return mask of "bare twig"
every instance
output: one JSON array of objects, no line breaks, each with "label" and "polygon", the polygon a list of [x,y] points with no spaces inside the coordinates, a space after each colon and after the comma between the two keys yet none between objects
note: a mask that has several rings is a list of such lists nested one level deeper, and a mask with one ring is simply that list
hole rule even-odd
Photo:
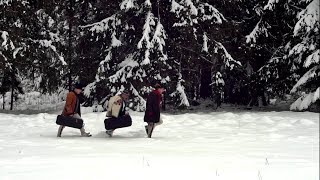
[{"label": "bare twig", "polygon": [[262,175],[261,177],[260,169],[258,172],[258,176],[259,180],[262,180]]},{"label": "bare twig", "polygon": [[269,165],[268,159],[266,157],[266,161],[265,164],[268,165]]}]

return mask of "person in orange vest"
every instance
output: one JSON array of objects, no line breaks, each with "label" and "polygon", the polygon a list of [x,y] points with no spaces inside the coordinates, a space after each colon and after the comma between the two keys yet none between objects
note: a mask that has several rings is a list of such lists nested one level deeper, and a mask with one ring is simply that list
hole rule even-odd
[{"label": "person in orange vest", "polygon": [[[83,85],[79,83],[77,83],[74,85],[74,89],[67,94],[66,102],[62,113],[63,116],[69,116],[73,118],[83,120],[81,116],[80,103],[80,101],[79,96],[82,91]],[[86,137],[91,137],[92,135],[88,132],[86,132],[84,128],[83,126],[80,130],[81,136]],[[61,137],[62,132],[65,127],[64,125],[60,125],[58,129],[57,137]]]}]

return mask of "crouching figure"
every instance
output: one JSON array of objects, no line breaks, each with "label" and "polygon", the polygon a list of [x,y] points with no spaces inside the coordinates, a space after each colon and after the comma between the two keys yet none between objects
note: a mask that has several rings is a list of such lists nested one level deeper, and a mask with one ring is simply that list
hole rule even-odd
[{"label": "crouching figure", "polygon": [[128,127],[132,125],[132,120],[129,114],[126,110],[128,100],[129,96],[129,92],[125,90],[119,95],[117,95],[113,97],[111,97],[108,103],[106,118],[104,121],[106,132],[110,137],[112,137],[114,130],[120,128]]}]

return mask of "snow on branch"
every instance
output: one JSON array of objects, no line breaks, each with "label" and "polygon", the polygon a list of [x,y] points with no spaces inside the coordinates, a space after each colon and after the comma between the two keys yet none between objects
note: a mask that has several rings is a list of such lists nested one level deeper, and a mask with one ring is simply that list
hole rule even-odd
[{"label": "snow on branch", "polygon": [[107,49],[107,51],[108,53],[104,60],[102,60],[99,64],[99,65],[95,78],[97,83],[98,82],[101,80],[99,79],[105,79],[104,76],[100,77],[99,74],[106,72],[106,70],[110,70],[110,67],[108,62],[112,59],[112,55],[111,48]]},{"label": "snow on branch", "polygon": [[272,11],[273,10],[274,10],[275,5],[280,1],[278,0],[269,0],[266,6],[264,6],[264,10],[268,10],[267,9]]},{"label": "snow on branch", "polygon": [[190,16],[191,15],[197,16],[198,14],[198,10],[191,0],[180,0],[180,2],[176,2],[175,0],[172,0],[171,4],[171,8],[170,12],[176,13],[178,15],[180,14],[181,10],[185,11],[190,10],[187,12]]},{"label": "snow on branch", "polygon": [[167,37],[163,26],[159,20],[158,21],[153,37],[151,41],[151,44],[154,48],[157,43],[157,45],[158,49],[162,55],[163,56],[159,59],[162,60],[166,60],[168,59],[166,54],[162,51],[164,51],[165,43],[165,39],[167,39]]},{"label": "snow on branch", "polygon": [[[197,24],[200,21],[212,21],[220,25],[223,21],[227,21],[221,13],[215,8],[211,5],[207,3],[199,3],[199,1],[196,1],[197,5],[190,0],[181,0],[179,3],[174,0],[172,0],[170,12],[175,13],[181,20],[180,22],[174,23],[173,27],[179,27],[188,25],[193,25],[193,23]],[[187,13],[187,18],[183,18],[186,16],[182,13]]]},{"label": "snow on branch", "polygon": [[3,4],[9,5],[10,2],[11,4],[12,0],[0,0],[0,5],[5,5]]},{"label": "snow on branch", "polygon": [[190,106],[189,101],[185,92],[185,87],[181,84],[185,81],[182,79],[182,75],[183,74],[179,73],[179,76],[176,88],[176,91],[170,94],[170,96],[175,96],[177,97],[178,95],[179,101],[180,101],[179,106],[184,106],[188,107]]},{"label": "snow on branch", "polygon": [[13,43],[9,38],[9,33],[6,31],[0,31],[1,33],[1,37],[3,41],[1,44],[1,48],[2,46],[5,50],[9,50],[10,47],[11,50],[15,49],[15,47]]},{"label": "snow on branch", "polygon": [[165,31],[163,25],[159,22],[161,21],[158,21],[155,32],[154,31],[154,35],[153,38],[151,42],[152,42],[152,44],[156,43],[159,44],[159,50],[162,51],[163,51],[163,46],[165,46],[165,41],[163,40],[167,38],[167,37],[165,33]]},{"label": "snow on branch", "polygon": [[137,0],[123,0],[120,6],[120,9],[123,10],[127,11],[134,8],[137,8],[137,6],[135,2]]},{"label": "snow on branch", "polygon": [[93,82],[89,84],[85,87],[83,94],[87,97],[90,97],[91,92],[95,90],[93,89],[96,89],[96,82]]},{"label": "snow on branch", "polygon": [[295,62],[299,63],[299,64],[301,63],[303,59],[303,55],[308,51],[313,51],[315,50],[315,46],[309,42],[307,38],[306,37],[303,41],[295,45],[289,52],[289,57],[295,55],[299,55],[297,56],[299,57],[295,58]]},{"label": "snow on branch", "polygon": [[218,86],[216,87],[221,86],[225,86],[225,82],[221,73],[219,71],[217,72],[216,73],[212,75],[211,79],[212,83],[211,82],[210,86]]},{"label": "snow on branch", "polygon": [[307,42],[303,42],[296,44],[289,52],[289,56],[291,56],[297,54],[301,54],[305,52],[305,51],[309,49],[310,46],[309,45]]},{"label": "snow on branch", "polygon": [[320,65],[317,65],[312,68],[302,76],[299,80],[294,86],[291,90],[290,93],[292,93],[296,92],[298,88],[305,84],[306,82],[315,77],[319,77],[320,76],[319,71],[317,74],[317,70],[319,70],[320,69]]},{"label": "snow on branch", "polygon": [[178,81],[177,86],[177,90],[180,95],[180,102],[179,106],[185,106],[189,107],[190,106],[189,101],[186,95],[184,86],[181,84],[181,81]]},{"label": "snow on branch", "polygon": [[222,49],[222,55],[224,62],[226,66],[231,68],[232,69],[235,63],[236,64],[241,65],[241,63],[240,62],[233,59],[233,58],[228,52],[223,45],[219,42],[215,41],[216,45],[214,49],[215,53],[218,53],[220,49],[221,51]]},{"label": "snow on branch", "polygon": [[[109,31],[111,42],[110,46],[113,47],[118,47],[122,45],[122,43],[116,36],[116,26],[119,24],[121,24],[121,20],[116,18],[117,16],[117,14],[115,14],[111,16],[104,19],[99,22],[94,23],[83,26],[80,27],[83,28],[90,28],[90,31],[93,32],[98,33],[102,33],[108,31]],[[107,67],[105,68],[108,70],[110,70],[109,64],[108,63],[111,59],[112,57],[111,48],[107,49],[108,53],[104,60],[100,62],[100,66],[99,67],[95,78],[97,82],[100,80],[99,74],[104,72],[106,71],[104,66],[106,64]],[[128,2],[127,0],[126,2],[130,4],[129,0]],[[124,0],[123,3],[125,2]]]},{"label": "snow on branch", "polygon": [[[314,0],[300,0],[299,4],[300,3],[308,3]],[[291,1],[292,0],[290,0],[290,1]]]},{"label": "snow on branch", "polygon": [[14,59],[15,58],[15,54],[14,52],[18,49],[19,51],[19,48],[16,49],[12,41],[10,40],[9,35],[7,31],[0,31],[1,35],[1,39],[0,40],[2,39],[3,42],[1,43],[0,48],[0,56],[2,56],[5,62],[5,67],[7,67],[12,70],[12,63],[9,62],[8,59],[2,52],[3,50],[7,51],[8,49],[10,53],[13,49],[14,50],[13,55]]},{"label": "snow on branch", "polygon": [[299,33],[307,33],[311,31],[311,30],[318,31],[319,31],[319,0],[313,0],[307,7],[307,8],[299,13],[298,16],[299,21],[296,24],[294,28],[294,36],[298,36]]},{"label": "snow on branch", "polygon": [[306,109],[313,103],[320,99],[320,87],[318,87],[315,92],[310,92],[312,93],[302,95],[301,97],[296,100],[292,105],[291,103],[290,110],[302,110]]},{"label": "snow on branch", "polygon": [[257,23],[255,27],[250,34],[246,36],[246,43],[251,43],[255,44],[257,42],[256,40],[259,36],[264,35],[266,37],[268,37],[268,32],[267,28],[271,27],[266,23],[265,24],[261,21],[263,20],[261,18],[258,23]]},{"label": "snow on branch", "polygon": [[7,67],[12,70],[13,68],[12,67],[12,63],[8,62],[8,60],[6,56],[2,54],[1,50],[0,52],[0,57],[1,55],[4,59],[5,63],[5,67]]},{"label": "snow on branch", "polygon": [[36,11],[37,18],[40,23],[42,24],[46,24],[49,28],[52,27],[55,22],[53,18],[49,15],[46,13],[44,9],[38,9],[40,10]]},{"label": "snow on branch", "polygon": [[130,89],[133,95],[137,98],[138,98],[137,103],[138,101],[138,104],[136,108],[137,111],[145,111],[146,105],[146,100],[143,100],[145,99],[141,96],[140,95],[139,93],[134,86],[130,83]]},{"label": "snow on branch", "polygon": [[316,64],[320,64],[320,49],[317,50],[307,57],[305,62],[304,63],[304,67],[308,67],[307,68],[311,66],[309,65]]},{"label": "snow on branch", "polygon": [[114,47],[118,47],[122,45],[122,42],[118,39],[117,39],[115,31],[114,31],[111,36],[112,38],[111,46]]},{"label": "snow on branch", "polygon": [[260,17],[264,12],[263,7],[259,4],[258,4],[253,8],[256,14]]},{"label": "snow on branch", "polygon": [[[108,51],[108,53],[104,60],[99,63],[99,67],[97,71],[96,76],[95,75],[96,82],[99,82],[101,78],[100,78],[99,74],[106,72],[106,70],[110,70],[110,66],[109,66],[108,62],[111,60],[112,56],[111,48],[110,48],[106,50]],[[106,64],[106,68],[105,70],[105,66]],[[104,79],[103,77],[102,79]]]},{"label": "snow on branch", "polygon": [[153,14],[149,11],[146,16],[145,25],[144,23],[143,29],[143,33],[142,37],[138,43],[138,49],[141,49],[143,47],[143,43],[146,43],[146,48],[149,49],[151,48],[150,36],[149,35],[151,32],[151,25],[155,25]]},{"label": "snow on branch", "polygon": [[175,12],[173,13],[179,14],[181,10],[184,10],[185,9],[184,6],[181,5],[174,0],[172,0],[171,7],[170,13],[171,12]]},{"label": "snow on branch", "polygon": [[16,59],[16,55],[20,52],[19,51],[23,49],[22,47],[18,47],[20,48],[16,48],[13,53],[13,58]]},{"label": "snow on branch", "polygon": [[7,57],[3,54],[2,53],[3,49],[6,50],[8,50],[10,47],[10,50],[13,50],[15,48],[12,42],[9,38],[9,33],[6,31],[0,31],[1,35],[1,39],[0,40],[2,39],[3,42],[1,43],[0,50],[0,56],[2,56],[5,62],[5,67],[9,67],[7,68],[12,69],[12,63],[9,62]]},{"label": "snow on branch", "polygon": [[43,47],[49,48],[55,53],[60,61],[61,61],[62,65],[67,65],[67,64],[64,59],[64,57],[60,55],[57,51],[56,47],[53,44],[52,46],[52,41],[50,40],[30,40],[33,42],[41,44],[39,45]]},{"label": "snow on branch", "polygon": [[133,55],[131,54],[132,55],[128,55],[125,60],[118,65],[118,66],[122,68],[120,69],[113,75],[109,77],[110,82],[115,83],[120,79],[120,82],[126,82],[127,78],[129,78],[133,77],[132,71],[134,67],[138,67],[140,65],[135,61],[133,59]]},{"label": "snow on branch", "polygon": [[116,14],[115,14],[111,16],[100,21],[101,22],[95,22],[97,23],[90,24],[83,26],[80,27],[82,28],[90,28],[90,31],[94,32],[99,33],[109,30],[111,28],[115,29],[116,23]]},{"label": "snow on branch", "polygon": [[204,32],[203,37],[203,44],[202,51],[207,52],[208,52],[208,44],[209,38],[207,36],[206,32]]},{"label": "snow on branch", "polygon": [[144,6],[151,7],[152,5],[150,1],[151,0],[146,0],[144,4],[146,5]]},{"label": "snow on branch", "polygon": [[191,0],[184,0],[183,3],[184,1],[185,5],[189,7],[190,11],[190,15],[192,15],[197,16],[198,14],[198,10],[195,6]]},{"label": "snow on branch", "polygon": [[[199,10],[203,15],[201,19],[201,20],[206,21],[206,20],[210,20],[214,19],[216,23],[220,24],[224,21],[227,21],[223,15],[215,8],[211,5],[207,3],[203,3],[205,4],[200,4],[198,10],[199,8]],[[205,11],[205,9],[208,9],[209,13],[212,13],[207,15]]]},{"label": "snow on branch", "polygon": [[143,65],[151,63],[150,62],[149,56],[150,54],[150,50],[153,46],[151,42],[150,43],[151,26],[153,26],[155,25],[154,16],[149,10],[148,13],[147,12],[145,23],[143,27],[143,33],[142,37],[138,43],[137,47],[140,49],[145,45],[146,50],[145,51],[145,57],[142,63]]}]

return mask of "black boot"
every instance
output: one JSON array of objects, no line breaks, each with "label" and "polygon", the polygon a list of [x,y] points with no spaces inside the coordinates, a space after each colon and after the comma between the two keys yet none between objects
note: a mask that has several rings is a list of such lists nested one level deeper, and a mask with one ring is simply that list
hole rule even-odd
[{"label": "black boot", "polygon": [[145,129],[147,136],[148,134],[148,125],[145,125]]},{"label": "black boot", "polygon": [[60,125],[58,129],[57,137],[61,137],[62,132],[64,128],[64,126]]},{"label": "black boot", "polygon": [[108,137],[112,137],[113,135],[113,131],[115,130],[106,130],[106,134],[110,136]]},{"label": "black boot", "polygon": [[152,123],[148,125],[148,138],[151,138],[154,128],[154,123]]}]

